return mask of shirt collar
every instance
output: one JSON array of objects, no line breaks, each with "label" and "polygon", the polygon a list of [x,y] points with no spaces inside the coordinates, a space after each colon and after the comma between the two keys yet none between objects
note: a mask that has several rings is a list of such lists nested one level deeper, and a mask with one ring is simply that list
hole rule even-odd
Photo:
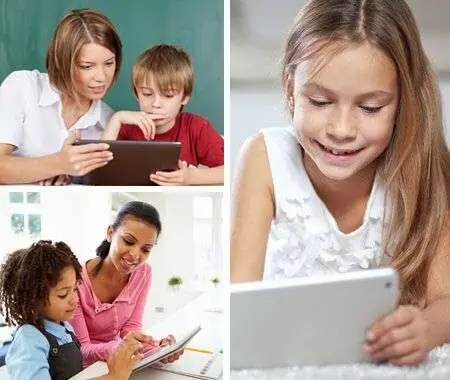
[{"label": "shirt collar", "polygon": [[39,98],[38,104],[43,107],[52,105],[56,103],[61,101],[60,92],[57,90],[51,85],[49,80],[41,80],[42,86]]},{"label": "shirt collar", "polygon": [[[75,124],[77,129],[83,129],[87,128],[92,125],[101,124],[101,101],[99,100],[94,100],[86,114],[81,117],[79,121]],[[84,121],[80,123],[79,123],[82,119]],[[102,126],[103,128],[106,126]]]},{"label": "shirt collar", "polygon": [[55,322],[45,319],[43,321],[44,329],[51,334],[60,339],[67,335],[66,329],[67,330],[72,331],[71,327],[70,326],[67,322],[63,321],[63,324],[59,324]]},{"label": "shirt collar", "polygon": [[[98,124],[104,129],[105,125],[101,125],[101,106],[102,108],[101,100],[94,100],[86,114],[81,117],[75,124],[75,129],[85,129],[91,126]],[[61,93],[50,84],[49,80],[45,80],[47,81],[42,81],[42,88],[41,90],[38,104],[43,107],[51,106],[57,103],[61,103]]]}]

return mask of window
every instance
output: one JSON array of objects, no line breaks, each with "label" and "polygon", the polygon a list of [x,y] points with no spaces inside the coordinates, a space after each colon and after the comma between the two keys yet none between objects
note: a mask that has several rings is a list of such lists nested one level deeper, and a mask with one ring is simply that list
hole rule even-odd
[{"label": "window", "polygon": [[42,228],[41,224],[40,193],[38,192],[9,192],[10,226],[10,230],[15,234],[26,234],[31,238],[35,238],[40,236]]},{"label": "window", "polygon": [[220,278],[222,262],[222,243],[221,239],[222,233],[222,216],[221,207],[222,209],[221,194],[204,195],[206,196],[193,196],[193,233],[195,256],[195,275],[198,285],[203,286],[210,285],[210,280],[216,276]]}]

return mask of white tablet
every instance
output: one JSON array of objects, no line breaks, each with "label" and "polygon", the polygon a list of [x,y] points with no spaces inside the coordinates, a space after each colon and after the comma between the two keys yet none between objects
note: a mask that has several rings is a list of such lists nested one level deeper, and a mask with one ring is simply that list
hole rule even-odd
[{"label": "white tablet", "polygon": [[[135,373],[149,366],[162,360],[168,356],[183,349],[192,338],[201,330],[201,326],[198,325],[179,338],[176,342],[170,345],[162,347],[162,348],[155,351],[149,351],[147,356],[144,352],[144,358],[141,360],[134,366],[133,373]],[[68,380],[81,380],[94,378],[108,374],[108,368],[105,362],[98,361],[71,378]]]},{"label": "white tablet", "polygon": [[395,309],[398,296],[398,277],[395,271],[389,268],[325,275],[303,278],[232,285],[230,305],[230,361],[232,369],[255,368],[270,368],[292,366],[339,364],[358,362],[369,360],[361,347],[368,328],[381,317]]}]

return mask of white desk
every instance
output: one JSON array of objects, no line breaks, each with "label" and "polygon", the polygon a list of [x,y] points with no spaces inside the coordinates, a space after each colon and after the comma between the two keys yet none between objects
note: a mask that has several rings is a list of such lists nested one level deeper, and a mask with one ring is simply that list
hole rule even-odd
[{"label": "white desk", "polygon": [[[222,350],[223,346],[223,331],[225,331],[225,322],[222,310],[220,311],[224,297],[224,293],[219,289],[214,289],[199,296],[180,309],[151,328],[148,333],[156,337],[165,335],[169,332],[176,336],[177,333],[186,331],[186,326],[201,324],[202,329],[187,346],[207,349],[214,352]],[[146,379],[155,380],[181,380],[194,379],[191,377],[175,374],[150,368],[146,368],[131,376],[130,380],[142,380]],[[5,365],[0,368],[0,380],[9,380]]]}]

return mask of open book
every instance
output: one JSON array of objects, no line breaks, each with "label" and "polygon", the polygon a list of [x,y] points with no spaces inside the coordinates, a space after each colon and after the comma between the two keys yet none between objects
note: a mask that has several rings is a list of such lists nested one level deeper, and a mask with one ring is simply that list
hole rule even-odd
[{"label": "open book", "polygon": [[[146,356],[135,365],[133,372],[139,371],[153,364],[162,360],[168,356],[179,351],[184,348],[189,341],[202,329],[199,325],[196,327],[177,339],[177,341],[170,345],[161,347],[160,349],[149,351]],[[105,362],[98,361],[71,378],[68,380],[85,380],[108,374],[108,368]]]},{"label": "open book", "polygon": [[220,378],[222,374],[223,358],[222,354],[218,352],[212,353],[190,351],[188,347],[179,359],[172,363],[166,364],[159,362],[152,365],[153,368],[177,374],[185,375],[194,378],[205,380],[215,380]]}]

